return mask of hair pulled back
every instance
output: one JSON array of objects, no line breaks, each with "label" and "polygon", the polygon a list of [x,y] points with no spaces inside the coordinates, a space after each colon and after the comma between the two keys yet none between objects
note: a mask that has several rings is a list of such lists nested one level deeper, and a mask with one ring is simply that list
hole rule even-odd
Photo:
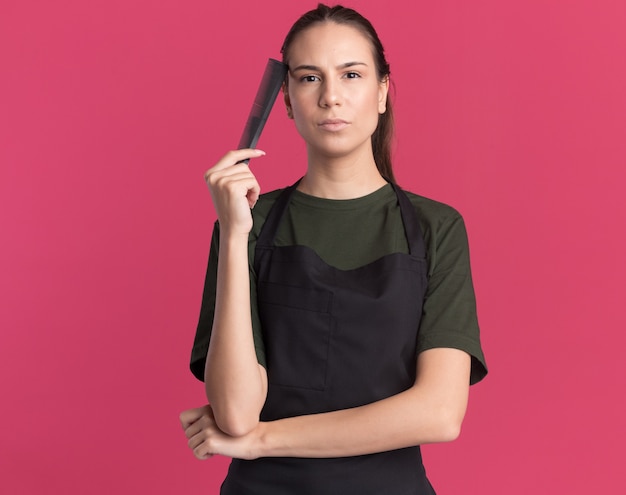
[{"label": "hair pulled back", "polygon": [[[332,7],[319,3],[317,8],[305,13],[295,22],[286,36],[281,51],[284,63],[288,64],[288,55],[290,47],[298,34],[318,23],[332,22],[353,27],[363,34],[370,42],[372,46],[378,79],[382,81],[390,76],[390,68],[385,56],[383,46],[372,24],[364,17],[355,10],[338,5]],[[386,104],[386,113],[379,115],[378,125],[372,136],[372,149],[377,168],[382,176],[390,182],[395,182],[392,166],[391,153],[394,128],[393,111],[390,98],[388,93]]]}]

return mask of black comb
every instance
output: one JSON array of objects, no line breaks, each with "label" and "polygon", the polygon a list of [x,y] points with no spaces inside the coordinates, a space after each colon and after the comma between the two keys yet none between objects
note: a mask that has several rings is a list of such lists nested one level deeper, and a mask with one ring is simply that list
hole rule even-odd
[{"label": "black comb", "polygon": [[[237,149],[254,148],[257,144],[262,131],[288,71],[288,66],[280,61],[270,58],[267,64],[239,144]],[[248,159],[237,162],[239,163],[249,163]]]}]

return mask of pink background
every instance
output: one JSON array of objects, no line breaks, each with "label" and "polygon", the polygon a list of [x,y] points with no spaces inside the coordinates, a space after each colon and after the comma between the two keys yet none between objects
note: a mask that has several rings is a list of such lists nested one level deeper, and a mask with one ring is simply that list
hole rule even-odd
[{"label": "pink background", "polygon": [[[100,0],[2,1],[0,5],[0,391],[0,492],[10,494],[150,494],[216,493],[228,461],[224,457],[198,463],[187,448],[177,417],[180,410],[203,404],[203,387],[188,373],[188,357],[196,324],[214,212],[201,174],[228,149],[236,146],[267,57],[275,57],[288,26],[315,2]],[[462,212],[468,225],[484,347],[492,374],[473,389],[463,433],[458,442],[424,447],[426,467],[439,494],[626,493],[623,470],[626,437],[624,395],[626,203],[626,3],[622,0],[570,0],[394,2],[350,1],[374,22],[388,50],[394,80],[398,130],[396,169],[401,186],[451,204]],[[280,102],[273,113],[259,145],[268,155],[252,165],[266,191],[292,182],[305,171],[305,150]]]}]

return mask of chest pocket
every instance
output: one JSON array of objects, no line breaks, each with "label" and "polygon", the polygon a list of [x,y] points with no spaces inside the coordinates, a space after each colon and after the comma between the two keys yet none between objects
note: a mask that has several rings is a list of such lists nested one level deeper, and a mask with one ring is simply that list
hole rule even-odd
[{"label": "chest pocket", "polygon": [[329,291],[320,289],[297,287],[269,282],[261,282],[258,288],[258,304],[266,347],[268,379],[271,385],[317,390],[322,391],[326,388],[328,360],[331,342],[333,321],[331,314],[333,294]]}]

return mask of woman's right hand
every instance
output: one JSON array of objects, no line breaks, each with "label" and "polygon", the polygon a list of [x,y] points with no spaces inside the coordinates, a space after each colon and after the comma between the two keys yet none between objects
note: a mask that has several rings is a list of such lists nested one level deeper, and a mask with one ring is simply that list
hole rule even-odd
[{"label": "woman's right hand", "polygon": [[242,149],[228,152],[211,168],[205,172],[204,176],[210,191],[220,224],[220,231],[225,234],[248,234],[252,228],[252,216],[250,210],[255,205],[260,193],[260,187],[255,177],[252,173],[247,164],[238,162],[246,159],[255,158],[265,155],[263,151],[255,149]]}]

